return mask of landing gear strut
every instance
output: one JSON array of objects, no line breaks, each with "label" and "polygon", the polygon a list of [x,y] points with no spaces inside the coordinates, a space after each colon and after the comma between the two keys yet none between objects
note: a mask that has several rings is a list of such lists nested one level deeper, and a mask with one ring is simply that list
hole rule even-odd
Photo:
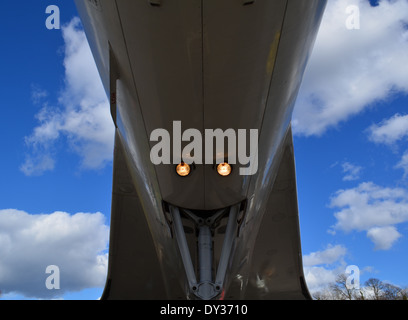
[{"label": "landing gear strut", "polygon": [[[209,217],[204,219],[189,210],[182,210],[194,223],[198,231],[197,240],[198,262],[197,268],[199,275],[199,280],[197,280],[188,245],[181,217],[179,208],[170,205],[170,213],[172,217],[174,228],[174,232],[182,259],[190,290],[197,298],[205,300],[213,299],[220,295],[223,289],[228,265],[232,251],[234,240],[237,234],[238,223],[237,218],[240,208],[240,203],[227,209],[219,210]],[[228,220],[217,270],[214,276],[212,270],[214,252],[212,230],[216,222],[227,214]]]}]

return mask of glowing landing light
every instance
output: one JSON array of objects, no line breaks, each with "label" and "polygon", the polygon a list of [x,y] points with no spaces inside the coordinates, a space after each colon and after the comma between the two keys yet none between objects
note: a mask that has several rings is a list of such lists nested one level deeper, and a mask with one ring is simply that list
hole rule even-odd
[{"label": "glowing landing light", "polygon": [[177,174],[182,177],[185,177],[189,175],[191,171],[190,166],[187,164],[183,162],[181,162],[181,163],[177,165],[176,170]]},{"label": "glowing landing light", "polygon": [[230,165],[229,164],[225,162],[226,163],[222,163],[217,166],[217,170],[218,174],[225,177],[229,175],[230,175],[232,169]]}]

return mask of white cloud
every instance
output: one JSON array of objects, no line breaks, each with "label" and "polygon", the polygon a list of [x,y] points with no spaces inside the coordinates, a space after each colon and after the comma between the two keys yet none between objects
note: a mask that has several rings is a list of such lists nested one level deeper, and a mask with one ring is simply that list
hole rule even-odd
[{"label": "white cloud", "polygon": [[305,267],[304,272],[305,278],[309,292],[313,295],[313,293],[321,291],[327,288],[331,284],[335,283],[336,277],[340,274],[344,272],[345,268],[328,269],[322,266],[316,266],[314,267]]},{"label": "white cloud", "polygon": [[348,162],[342,163],[343,173],[347,174],[343,177],[343,181],[352,181],[357,180],[361,177],[359,176],[362,169],[362,167],[352,164]]},{"label": "white cloud", "polygon": [[24,174],[28,176],[37,175],[42,175],[44,172],[53,170],[55,166],[55,161],[52,155],[47,151],[42,153],[37,147],[36,150],[32,155],[26,157],[24,164],[19,168]]},{"label": "white cloud", "polygon": [[[62,212],[55,212],[51,214],[32,215],[22,211],[10,209],[0,211],[0,289],[3,294],[16,294],[38,298],[53,298],[60,297],[68,291],[77,291],[92,287],[103,287],[106,281],[107,267],[108,262],[106,253],[108,241],[109,228],[104,223],[104,216],[100,213],[79,213],[72,215]],[[50,275],[45,273],[47,265],[57,265],[60,270],[60,290],[48,290],[45,285],[46,278]]]},{"label": "white cloud", "polygon": [[385,250],[390,248],[393,243],[398,239],[399,234],[394,226],[408,221],[408,192],[401,188],[388,188],[378,186],[371,182],[365,182],[355,188],[340,190],[332,197],[330,207],[341,209],[334,214],[338,222],[333,227],[333,229],[348,232],[355,230],[358,231],[367,231],[367,235],[374,243],[377,249]]},{"label": "white cloud", "polygon": [[395,114],[394,116],[388,119],[383,120],[380,124],[374,124],[368,128],[369,139],[376,143],[381,143],[391,145],[399,141],[408,136],[408,115]]},{"label": "white cloud", "polygon": [[[80,22],[78,18],[74,18],[70,23],[62,28],[62,32],[65,44],[65,56],[64,60],[65,74],[65,84],[58,101],[59,107],[51,107],[49,103],[43,103],[43,107],[36,117],[39,123],[30,136],[26,137],[26,143],[31,150],[25,161],[20,168],[27,175],[37,175],[54,168],[56,161],[55,143],[62,137],[66,138],[71,151],[75,152],[80,156],[82,169],[99,169],[111,161],[113,152],[114,128],[109,109],[109,104],[84,32],[80,28]],[[33,99],[37,100],[46,98],[45,91],[33,88]]]},{"label": "white cloud", "polygon": [[[342,245],[333,245],[329,244],[325,249],[308,254],[303,256],[304,273],[309,292],[313,295],[317,293],[325,293],[326,298],[337,299],[330,288],[336,281],[337,277],[342,274],[348,275],[347,267],[349,266],[345,259],[348,254],[347,248]],[[360,276],[366,273],[376,273],[375,269],[369,266],[361,267],[363,266],[356,266],[359,268]]]},{"label": "white cloud", "polygon": [[[407,0],[380,1],[378,6],[371,7],[368,1],[362,0],[329,0],[327,6],[313,52],[306,70],[293,117],[293,125],[295,134],[312,135],[322,135],[328,128],[333,127],[368,108],[374,102],[391,98],[394,92],[408,92],[408,74],[404,66],[408,65],[408,31],[406,27],[408,20],[408,4]],[[357,5],[360,10],[360,30],[349,30],[346,26],[346,21],[349,16],[345,10],[350,5]]]},{"label": "white cloud", "polygon": [[408,175],[408,151],[406,151],[402,157],[402,158],[399,163],[398,162],[395,168],[403,169],[404,171],[404,177],[405,179]]},{"label": "white cloud", "polygon": [[327,248],[321,251],[317,251],[303,256],[303,261],[305,278],[309,291],[313,294],[314,292],[321,291],[329,285],[335,282],[337,276],[345,272],[346,264],[344,258],[347,253],[347,249],[341,245],[328,245]]},{"label": "white cloud", "polygon": [[[408,136],[408,115],[402,115],[397,113],[389,119],[385,119],[378,124],[373,124],[366,130],[369,138],[372,142],[384,144],[389,146],[396,151],[397,149],[398,141],[401,145],[401,141],[406,139]],[[406,178],[408,174],[408,149],[402,156],[401,160],[393,168],[404,170],[404,174],[403,178]]]},{"label": "white cloud", "polygon": [[367,237],[370,238],[375,245],[375,249],[378,250],[386,250],[390,249],[395,242],[401,237],[401,235],[396,229],[394,226],[388,226],[384,227],[378,227],[370,228],[367,232]]},{"label": "white cloud", "polygon": [[340,245],[328,245],[328,246],[325,250],[321,251],[313,252],[303,257],[303,262],[304,266],[310,266],[326,264],[332,264],[344,257],[347,251],[345,247]]}]

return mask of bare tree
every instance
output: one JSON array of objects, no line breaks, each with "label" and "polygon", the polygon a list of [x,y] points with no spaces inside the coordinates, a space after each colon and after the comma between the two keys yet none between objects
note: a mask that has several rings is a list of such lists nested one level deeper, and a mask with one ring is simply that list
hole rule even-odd
[{"label": "bare tree", "polygon": [[339,300],[351,300],[355,299],[355,289],[351,288],[347,285],[347,277],[345,274],[341,274],[337,276],[336,281],[331,287],[335,297]]},{"label": "bare tree", "polygon": [[356,291],[354,296],[356,300],[367,300],[366,294],[365,294],[363,289],[361,287],[358,291],[358,292]]},{"label": "bare tree", "polygon": [[400,287],[390,284],[386,283],[385,282],[383,290],[382,297],[385,300],[400,300],[402,299],[402,295],[403,291]]},{"label": "bare tree", "polygon": [[404,300],[408,300],[408,287],[407,287],[403,289],[402,288],[401,295],[401,299]]},{"label": "bare tree", "polygon": [[384,294],[385,284],[381,281],[379,279],[373,278],[369,278],[365,283],[366,288],[370,290],[372,292],[374,301],[375,300],[383,300]]},{"label": "bare tree", "polygon": [[347,284],[347,274],[339,274],[337,277],[335,282],[320,291],[313,293],[313,298],[317,300],[408,300],[408,287],[403,289],[395,285],[387,283],[375,278],[371,278],[364,282],[364,286],[358,289],[356,288],[351,288]]},{"label": "bare tree", "polygon": [[325,288],[321,291],[314,292],[312,295],[312,298],[315,300],[336,300],[336,297],[334,297],[333,292],[328,286],[327,288]]}]

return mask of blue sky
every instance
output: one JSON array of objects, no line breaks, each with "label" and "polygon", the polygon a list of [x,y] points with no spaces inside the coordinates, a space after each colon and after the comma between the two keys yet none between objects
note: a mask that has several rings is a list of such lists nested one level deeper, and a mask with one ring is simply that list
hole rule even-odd
[{"label": "blue sky", "polygon": [[[0,176],[0,299],[51,299],[96,299],[101,295],[106,276],[111,193],[113,130],[106,98],[80,25],[74,4],[70,1],[29,1],[21,2],[3,1],[0,13],[0,35],[3,43],[0,62],[0,88],[2,116],[0,120],[0,147],[2,151]],[[358,265],[362,283],[371,276],[404,287],[408,285],[406,272],[408,245],[408,54],[408,0],[384,1],[330,0],[328,5],[310,62],[307,68],[293,117],[294,140],[297,171],[300,223],[305,275],[309,288],[312,292],[322,289],[349,265]],[[62,29],[49,31],[45,26],[47,5],[56,5],[60,8]],[[53,264],[60,266],[61,290],[45,289],[46,267]],[[350,30],[346,26],[346,7],[356,5],[360,10],[359,29]]]}]

